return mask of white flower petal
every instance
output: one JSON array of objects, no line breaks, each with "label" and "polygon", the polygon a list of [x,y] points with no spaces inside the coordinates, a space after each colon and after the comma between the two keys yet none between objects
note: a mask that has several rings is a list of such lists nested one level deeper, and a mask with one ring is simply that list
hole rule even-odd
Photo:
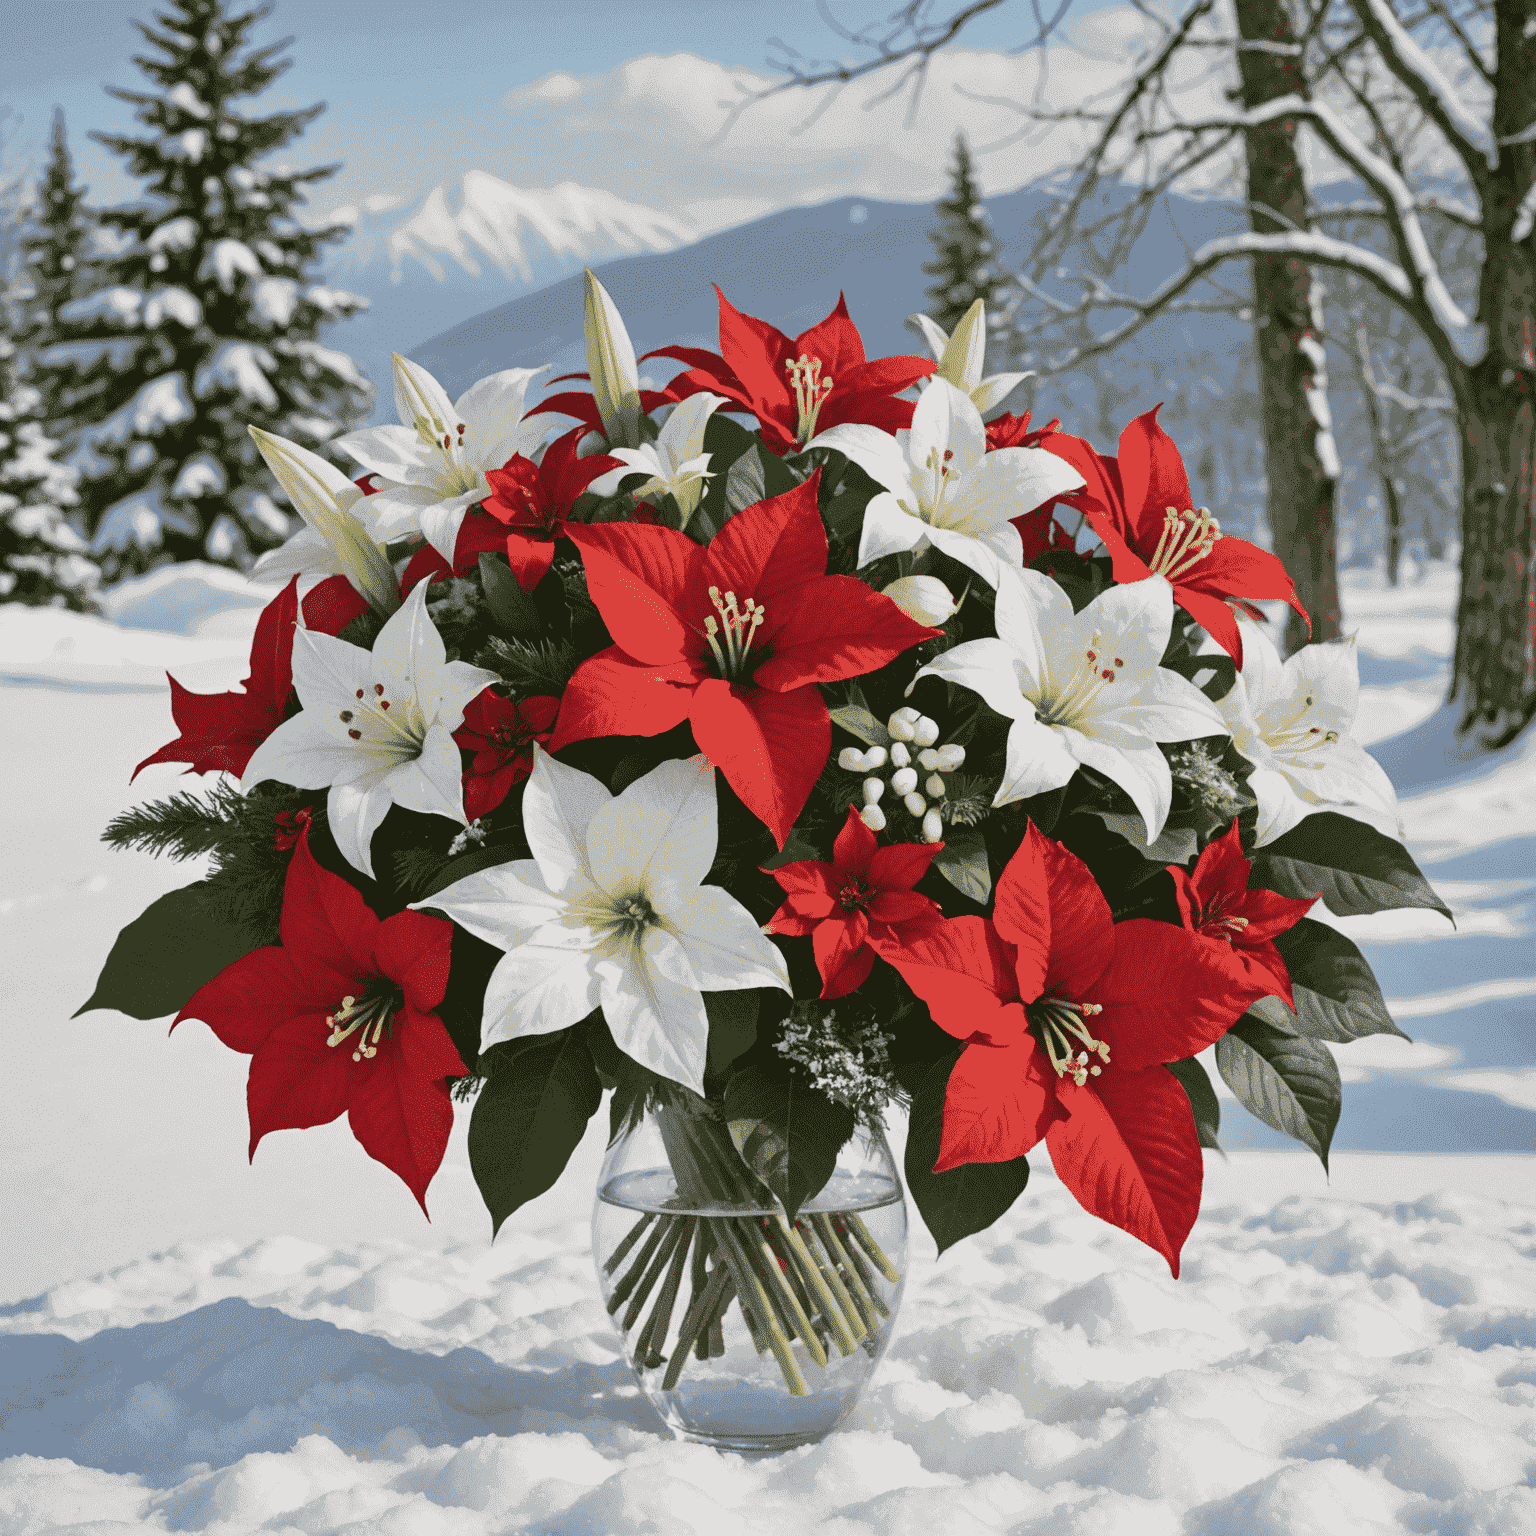
[{"label": "white flower petal", "polygon": [[419,755],[400,763],[390,774],[386,786],[395,803],[406,809],[423,814],[436,814],[467,825],[463,802],[460,750],[448,730],[439,723],[429,727]]},{"label": "white flower petal", "polygon": [[970,392],[970,397],[977,410],[983,414],[1001,404],[1018,385],[1033,376],[1033,371],[1003,373],[983,378]]},{"label": "white flower petal", "polygon": [[1249,777],[1249,786],[1258,803],[1255,846],[1261,847],[1276,840],[1294,827],[1313,809],[1302,800],[1284,774],[1268,767],[1256,767]]},{"label": "white flower petal", "polygon": [[1067,783],[1077,770],[1078,762],[1065,745],[1060,732],[1041,723],[1031,715],[1015,720],[1007,738],[1004,774],[993,802],[994,806],[1001,806],[1058,788]]},{"label": "white flower petal", "polygon": [[261,555],[252,568],[252,578],[261,581],[285,581],[294,575],[307,576],[324,576],[343,573],[340,562],[325,539],[311,527],[304,525],[280,546]]},{"label": "white flower petal", "polygon": [[666,913],[667,923],[675,932],[702,990],[716,991],[774,987],[792,991],[783,954],[760,930],[756,921],[738,900],[718,886],[698,886]]},{"label": "white flower petal", "polygon": [[422,581],[385,624],[374,642],[372,654],[372,682],[382,683],[389,694],[408,691],[425,712],[426,702],[422,694],[423,685],[431,689],[446,663],[445,647],[426,609],[427,583]]},{"label": "white flower petal", "polygon": [[1024,569],[1011,573],[998,588],[994,610],[995,626],[999,639],[1013,651],[1020,662],[1019,684],[1030,698],[1038,701],[1049,674],[1047,635],[1053,640],[1072,624],[1073,614],[1070,599],[1057,583],[1039,571]]},{"label": "white flower petal", "polygon": [[408,482],[413,474],[420,474],[422,444],[413,427],[391,424],[358,429],[335,438],[335,445],[350,456],[366,470],[390,480]]},{"label": "white flower petal", "polygon": [[[1006,517],[1018,517],[1085,485],[1082,475],[1065,460],[1043,449],[1006,448],[987,454],[970,479],[983,488],[987,498],[1000,500],[1007,509]],[[968,489],[967,483],[962,481],[962,490]]]},{"label": "white flower petal", "polygon": [[985,426],[968,396],[943,377],[932,377],[921,393],[913,415],[906,452],[913,482],[924,500],[925,510],[936,498],[933,493],[940,465],[949,469],[951,476],[966,477],[979,465],[986,453]]},{"label": "white flower petal", "polygon": [[487,984],[482,1018],[481,1049],[521,1037],[558,1031],[580,1022],[599,1005],[601,993],[597,977],[592,972],[592,950],[549,943],[543,929],[508,953],[498,963]]},{"label": "white flower petal", "polygon": [[440,497],[436,490],[426,485],[385,485],[366,500],[366,512],[370,529],[381,542],[388,543],[420,533],[422,516],[425,510],[438,504]]},{"label": "white flower petal", "polygon": [[1022,569],[1022,547],[1015,529],[1006,529],[1014,535],[1015,558],[1006,564],[998,552],[982,541],[947,528],[930,527],[926,530],[929,539],[934,546],[975,572],[982,580],[995,589],[1008,572]]},{"label": "white flower petal", "polygon": [[534,369],[518,368],[503,370],[477,381],[454,402],[455,419],[448,425],[466,424],[465,443],[466,459],[480,469],[501,467],[513,454],[537,445],[549,427],[544,421],[524,422],[527,388],[547,368]]},{"label": "white flower petal", "polygon": [[296,630],[292,656],[292,679],[305,713],[327,716],[327,724],[333,723],[337,712],[350,706],[359,689],[370,688],[374,680],[374,669],[370,652],[339,639],[300,627]]},{"label": "white flower petal", "polygon": [[435,707],[435,721],[453,732],[462,724],[465,707],[488,687],[500,681],[496,674],[462,661],[448,662],[439,675]]},{"label": "white flower petal", "polygon": [[270,780],[303,788],[320,788],[329,786],[352,766],[357,757],[323,727],[314,713],[306,709],[280,724],[253,753],[242,776],[242,789],[247,792],[263,781]]},{"label": "white flower petal", "polygon": [[874,496],[865,507],[857,563],[859,569],[883,556],[919,548],[927,542],[928,528],[919,517],[902,509],[893,495],[883,492]]},{"label": "white flower petal", "polygon": [[594,884],[587,856],[587,831],[596,812],[613,799],[609,791],[596,778],[558,761],[535,744],[533,750],[534,761],[524,793],[523,810],[524,833],[549,890],[566,893],[576,881],[583,888]]},{"label": "white flower petal", "polygon": [[347,861],[370,879],[375,878],[371,857],[371,838],[385,818],[392,802],[388,788],[382,783],[367,785],[337,781],[331,786],[327,809],[328,823],[338,849]]},{"label": "white flower petal", "polygon": [[918,313],[909,317],[910,321],[916,323],[921,330],[935,360],[942,361],[949,339],[948,334],[926,314]]},{"label": "white flower petal", "polygon": [[1146,825],[1148,845],[1161,834],[1171,807],[1172,789],[1171,771],[1162,753],[1152,744],[1136,747],[1119,746],[1064,727],[1061,733],[1064,746],[1080,761],[1111,778],[1128,794]]},{"label": "white flower petal", "polygon": [[485,499],[489,489],[482,483],[469,490],[450,497],[439,497],[433,504],[423,507],[420,514],[421,529],[428,542],[451,566],[459,533],[468,510]]},{"label": "white flower petal", "polygon": [[568,904],[565,896],[548,890],[536,860],[516,860],[467,875],[424,900],[410,904],[416,910],[440,910],[475,937],[506,950],[515,948],[537,931],[565,915]]},{"label": "white flower petal", "polygon": [[698,759],[668,760],[635,781],[591,816],[586,835],[587,862],[594,882],[615,898],[646,895],[667,881],[686,890],[699,887],[714,860],[717,844],[717,797],[713,768]]},{"label": "white flower petal", "polygon": [[944,652],[918,670],[914,677],[937,676],[978,694],[991,709],[1009,719],[1032,718],[1035,711],[1021,689],[1022,661],[1014,650],[999,639],[985,638],[963,643]]},{"label": "white flower petal", "polygon": [[680,941],[657,925],[644,930],[638,943],[631,941],[598,957],[594,967],[601,986],[601,1006],[617,1047],[649,1069],[702,1094],[708,1039],[708,1018],[696,979]]},{"label": "white flower petal", "polygon": [[415,433],[417,421],[422,420],[433,435],[451,431],[461,418],[455,415],[454,406],[437,380],[424,368],[396,352],[392,358],[395,403],[399,420],[406,428]]},{"label": "white flower petal", "polygon": [[647,442],[636,449],[614,448],[607,449],[607,455],[620,460],[624,467],[607,472],[591,482],[588,489],[601,496],[613,496],[625,478],[636,473],[644,473],[656,479],[665,478],[665,468],[654,445]]},{"label": "white flower petal", "polygon": [[816,447],[835,449],[861,468],[888,491],[915,500],[911,470],[906,451],[897,438],[867,424],[841,424],[811,438],[803,451]]}]

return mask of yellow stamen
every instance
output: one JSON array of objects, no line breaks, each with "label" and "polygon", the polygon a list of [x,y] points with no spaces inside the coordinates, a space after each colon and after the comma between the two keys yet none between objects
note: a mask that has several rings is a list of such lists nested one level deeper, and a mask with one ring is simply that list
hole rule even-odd
[{"label": "yellow stamen", "polygon": [[723,599],[718,587],[711,586],[707,593],[719,617],[705,617],[706,638],[723,679],[733,680],[743,675],[757,629],[765,619],[765,609],[750,598],[746,599],[744,609],[739,609],[735,592],[725,592]]},{"label": "yellow stamen", "polygon": [[1222,536],[1219,523],[1207,508],[1180,511],[1170,506],[1166,510],[1162,533],[1149,565],[1154,574],[1161,574],[1171,581],[1183,574],[1208,555]]},{"label": "yellow stamen", "polygon": [[821,359],[802,354],[799,358],[785,363],[795,395],[798,409],[797,440],[803,444],[815,435],[817,418],[820,410],[833,390],[834,382],[831,377],[821,378]]}]

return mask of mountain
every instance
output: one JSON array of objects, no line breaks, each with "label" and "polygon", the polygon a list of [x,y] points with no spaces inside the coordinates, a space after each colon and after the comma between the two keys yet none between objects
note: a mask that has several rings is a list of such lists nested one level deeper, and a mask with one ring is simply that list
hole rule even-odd
[{"label": "mountain", "polygon": [[639,253],[673,251],[697,238],[685,222],[604,191],[566,182],[550,188],[520,188],[478,169],[463,174],[452,207],[448,188],[436,185],[407,213],[408,199],[389,195],[370,197],[359,207],[342,208],[334,217],[353,226],[350,236],[328,254],[325,280],[370,300],[370,310],[331,328],[325,340],[354,357],[375,384],[375,419],[393,419],[389,353],[408,349],[466,316],[540,287],[580,268]]}]

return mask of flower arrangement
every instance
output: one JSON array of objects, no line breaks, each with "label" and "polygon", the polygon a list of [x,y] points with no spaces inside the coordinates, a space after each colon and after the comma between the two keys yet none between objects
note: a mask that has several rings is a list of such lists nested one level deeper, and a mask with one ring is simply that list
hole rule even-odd
[{"label": "flower arrangement", "polygon": [[257,569],[288,582],[261,615],[243,688],[201,696],[170,680],[178,738],[147,759],[222,778],[114,820],[110,842],[213,860],[208,876],[159,900],[119,936],[88,1006],[201,1021],[247,1056],[251,1154],[266,1133],[337,1119],[425,1205],[458,1103],[471,1103],[470,1162],[495,1225],[554,1183],[608,1089],[613,1131],[658,1113],[679,1190],[769,1210],[761,1225],[643,1216],[608,1261],[640,1366],[658,1369],[690,1249],[694,1279],[666,1376],[708,1352],[732,1297],[795,1391],[794,1337],[813,1358],[854,1347],[884,1308],[872,1277],[896,1272],[859,1217],[804,1213],[847,1141],[907,1107],[906,1181],[941,1250],[996,1220],[1022,1192],[1039,1142],[1081,1205],[1159,1251],[1176,1276],[1220,1116],[1201,1051],[1256,1116],[1326,1157],[1341,1099],[1330,1043],[1396,1029],[1360,951],[1310,912],[1442,906],[1402,846],[1391,783],[1349,734],[1359,685],[1352,643],[1313,644],[1282,662],[1254,604],[1296,597],[1281,563],[1195,507],[1179,453],[1149,409],[1124,428],[1115,457],[1029,416],[983,420],[1023,376],[981,376],[985,321],[979,302],[951,337],[925,322],[933,356],[868,359],[845,305],[794,340],[720,299],[719,349],[662,348],[683,370],[649,390],[613,301],[587,274],[587,372],[530,410],[535,370],[505,370],[451,399],[422,367],[395,358],[399,422],[339,438],[362,472],[355,483],[305,447],[252,430],[304,526]]}]

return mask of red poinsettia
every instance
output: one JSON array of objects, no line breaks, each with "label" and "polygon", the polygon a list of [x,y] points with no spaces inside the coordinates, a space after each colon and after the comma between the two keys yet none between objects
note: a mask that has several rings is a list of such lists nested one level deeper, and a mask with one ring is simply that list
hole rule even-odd
[{"label": "red poinsettia", "polygon": [[402,598],[408,597],[415,586],[422,582],[435,583],[469,575],[477,567],[479,555],[484,552],[503,553],[506,546],[506,530],[503,524],[476,506],[466,513],[456,538],[452,565],[430,544],[424,544],[412,557],[401,576]]},{"label": "red poinsettia", "polygon": [[679,400],[705,390],[722,395],[758,417],[764,441],[775,453],[791,453],[821,431],[842,423],[866,423],[889,433],[910,425],[915,404],[893,396],[936,371],[936,362],[910,354],[866,361],[862,341],[850,318],[842,294],[834,311],[823,321],[792,340],[767,322],[735,311],[718,287],[720,355],[692,346],[662,348],[645,356],[665,356],[690,365],[668,385],[668,396]]},{"label": "red poinsettia", "polygon": [[[142,761],[135,769],[130,781],[148,765],[165,762],[188,763],[187,773],[220,771],[241,775],[254,752],[281,723],[292,688],[291,661],[299,607],[296,575],[259,615],[250,656],[250,672],[238,690],[211,694],[193,693],[168,674],[173,720],[181,735]],[[310,628],[334,636],[369,606],[345,577],[335,575],[319,583],[303,600],[305,623]]]},{"label": "red poinsettia", "polygon": [[943,1029],[967,1043],[949,1076],[936,1172],[969,1162],[1011,1161],[1044,1139],[1058,1175],[1085,1208],[1160,1251],[1177,1277],[1180,1248],[1198,1213],[1204,1166],[1185,1089],[1162,1065],[1190,1056],[1217,1040],[1268,986],[1243,981],[1209,943],[1169,924],[1139,919],[1118,924],[1083,862],[1032,827],[997,883],[993,922],[975,916],[950,919],[887,956]]},{"label": "red poinsettia", "polygon": [[1155,422],[1160,405],[1131,421],[1120,435],[1118,459],[1099,455],[1085,440],[1057,432],[1040,445],[1071,463],[1084,475],[1085,488],[1060,499],[1082,511],[1112,557],[1114,580],[1123,584],[1162,574],[1173,586],[1175,600],[1242,666],[1242,638],[1228,600],[1282,599],[1308,618],[1280,558],[1245,540],[1222,533],[1216,520],[1204,509],[1195,510],[1187,475],[1177,447]]},{"label": "red poinsettia", "polygon": [[622,467],[621,460],[605,455],[577,456],[577,446],[586,429],[576,428],[550,443],[539,463],[517,454],[502,469],[487,471],[486,478],[495,493],[483,504],[484,510],[504,527],[505,548],[511,568],[524,591],[530,593],[551,567],[555,540],[564,535],[566,514],[592,482],[608,471]]},{"label": "red poinsettia", "polygon": [[402,1178],[425,1210],[425,1192],[443,1157],[452,1122],[452,1107],[445,1079],[467,1071],[437,1013],[449,975],[452,923],[409,910],[380,921],[348,882],[324,870],[310,853],[307,831],[295,847],[285,883],[279,945],[261,948],[236,961],[193,995],[174,1023],[200,1018],[231,1048],[252,1056],[247,1088],[251,1154],[270,1131],[327,1124],[344,1112],[363,1149]]},{"label": "red poinsettia", "polygon": [[1192,871],[1169,865],[1184,928],[1213,945],[1244,979],[1283,999],[1294,1010],[1294,1000],[1288,968],[1272,940],[1300,920],[1318,898],[1288,898],[1264,889],[1249,889],[1251,862],[1242,853],[1237,822],[1202,851]]},{"label": "red poinsettia", "polygon": [[1014,447],[1039,447],[1044,439],[1057,431],[1060,425],[1059,419],[1053,418],[1044,428],[1030,430],[1031,411],[1027,409],[1021,417],[1009,412],[1001,415],[985,424],[987,452]]},{"label": "red poinsettia", "polygon": [[570,533],[582,552],[590,595],[616,643],[579,665],[565,691],[550,752],[580,740],[611,735],[654,736],[688,720],[699,748],[722,772],[744,804],[770,828],[781,848],[831,750],[830,718],[817,684],[869,673],[936,632],[914,623],[890,600],[855,578],[825,575],[828,551],[813,478],[785,494],[748,507],[729,520],[705,547],[668,528],[620,524],[572,526]]},{"label": "red poinsettia", "polygon": [[533,743],[547,744],[560,702],[551,696],[535,696],[516,702],[487,689],[465,706],[463,723],[452,735],[461,749],[476,753],[471,766],[463,775],[465,815],[472,821],[491,812],[532,769]]},{"label": "red poinsettia", "polygon": [[845,997],[868,978],[876,956],[943,922],[935,902],[913,889],[944,844],[901,843],[880,847],[875,833],[865,825],[853,806],[835,840],[832,861],[808,860],[793,862],[770,871],[788,898],[765,926],[767,931],[792,936],[812,936],[815,957],[823,982],[822,999]]}]

